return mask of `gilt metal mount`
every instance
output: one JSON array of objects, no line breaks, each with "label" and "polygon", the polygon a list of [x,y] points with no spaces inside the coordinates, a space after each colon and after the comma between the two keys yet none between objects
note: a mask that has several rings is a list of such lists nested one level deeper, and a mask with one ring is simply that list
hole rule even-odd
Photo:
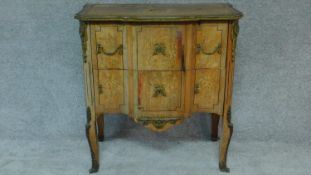
[{"label": "gilt metal mount", "polygon": [[165,56],[166,54],[166,45],[165,47],[164,43],[157,43],[155,44],[154,45],[154,50],[153,55],[156,55],[161,54]]},{"label": "gilt metal mount", "polygon": [[154,86],[154,92],[153,97],[164,96],[165,97],[166,96],[166,92],[164,87],[165,86],[161,85],[158,84]]},{"label": "gilt metal mount", "polygon": [[102,45],[101,44],[97,44],[96,47],[96,53],[99,54],[104,54],[108,56],[112,56],[116,54],[117,53],[120,55],[124,54],[123,53],[123,46],[122,44],[113,51],[111,52],[105,51]]}]

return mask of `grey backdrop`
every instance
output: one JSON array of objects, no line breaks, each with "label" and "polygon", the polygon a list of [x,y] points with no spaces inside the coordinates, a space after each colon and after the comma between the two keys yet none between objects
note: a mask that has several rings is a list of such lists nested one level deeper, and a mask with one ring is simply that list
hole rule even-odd
[{"label": "grey backdrop", "polygon": [[[256,161],[249,166],[257,167],[256,162],[263,163],[284,152],[290,152],[295,149],[303,150],[304,154],[295,153],[281,157],[270,163],[281,162],[294,156],[306,165],[303,156],[311,156],[309,149],[311,142],[311,15],[311,0],[269,0],[193,1],[167,1],[163,0],[153,1],[107,1],[57,0],[50,1],[28,0],[1,0],[0,5],[0,141],[0,173],[14,174],[21,169],[25,174],[35,172],[34,167],[42,173],[47,174],[56,168],[58,173],[62,172],[78,174],[74,169],[81,165],[81,174],[85,174],[90,162],[86,143],[84,126],[85,122],[85,107],[83,89],[81,47],[78,29],[78,21],[73,19],[74,14],[87,2],[140,3],[163,2],[197,3],[202,2],[229,2],[245,14],[240,23],[240,32],[238,40],[234,88],[232,119],[234,125],[233,144],[229,154],[229,162],[230,156],[250,155],[244,162],[249,162],[252,157],[248,152],[258,152],[258,155],[269,155],[279,151],[269,158]],[[128,152],[137,152],[127,156],[134,157],[140,153],[137,145],[132,149],[125,151],[128,147],[124,146],[119,148],[123,150],[122,154],[118,152],[118,145],[126,144],[131,145],[133,140],[137,144],[147,144],[148,149],[154,148],[159,151],[173,145],[184,141],[190,148],[203,149],[211,149],[203,144],[209,135],[209,119],[206,114],[197,114],[183,124],[161,134],[151,132],[127,119],[126,116],[112,116],[106,118],[106,135],[107,141],[101,149],[105,151],[105,146],[113,146],[119,156]],[[207,162],[212,164],[213,172],[217,173],[217,143],[213,144],[207,141],[213,150],[209,150],[213,158]],[[272,174],[288,172],[295,169],[297,164],[293,163],[289,171],[275,169],[260,174]],[[122,165],[118,164],[108,168],[102,167],[102,172],[107,172],[119,174],[115,169]],[[61,158],[79,161],[72,165],[68,162],[60,164],[52,164]],[[106,161],[117,158],[108,150],[102,157],[109,156]],[[165,174],[173,174],[180,168],[170,169],[163,165],[167,171]],[[145,170],[139,171],[126,171],[126,174],[146,174]],[[32,164],[23,164],[26,159],[38,161]],[[83,145],[78,152],[73,152],[77,144]],[[278,163],[280,169],[289,165],[285,163]],[[310,170],[304,169],[301,174],[311,174]],[[46,158],[52,157],[54,161],[44,163]],[[263,172],[264,166],[254,170]],[[240,151],[238,146],[248,145]],[[70,155],[62,154],[58,155],[59,152],[66,152]],[[178,160],[178,155],[176,159],[168,159],[174,162]],[[247,172],[243,168],[239,172]],[[49,168],[46,164],[54,165]],[[238,169],[232,165],[232,169]],[[128,167],[125,163],[123,168]]]}]

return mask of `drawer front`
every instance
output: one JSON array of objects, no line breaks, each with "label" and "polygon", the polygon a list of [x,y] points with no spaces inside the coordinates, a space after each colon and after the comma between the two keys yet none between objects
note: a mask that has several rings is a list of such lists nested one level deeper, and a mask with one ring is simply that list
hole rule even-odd
[{"label": "drawer front", "polygon": [[93,42],[92,46],[93,54],[95,57],[94,61],[93,59],[94,66],[95,68],[100,69],[124,69],[123,56],[123,51],[124,47],[123,42],[123,26],[121,25],[113,25],[103,24],[101,25],[94,25],[93,28]]},{"label": "drawer front", "polygon": [[199,70],[195,70],[194,94],[194,99],[193,103],[195,111],[200,111],[205,112],[203,111],[214,112],[221,112],[222,108],[221,109],[223,99],[224,83],[224,79],[222,74],[223,72],[219,69],[201,69]]},{"label": "drawer front", "polygon": [[145,112],[148,111],[178,111],[182,109],[183,86],[184,82],[183,77],[181,71],[138,71],[138,110]]},{"label": "drawer front", "polygon": [[196,56],[195,67],[196,69],[205,68],[219,68],[224,66],[225,64],[227,45],[227,38],[228,24],[226,23],[202,23],[202,24],[196,26]]},{"label": "drawer front", "polygon": [[144,25],[136,28],[137,44],[137,54],[138,70],[181,70],[183,62],[184,51],[183,47],[184,43],[184,26],[180,25]]},{"label": "drawer front", "polygon": [[95,72],[98,74],[98,79],[97,83],[98,87],[97,91],[98,97],[98,104],[105,110],[109,112],[110,111],[119,111],[121,107],[125,104],[124,95],[125,95],[124,90],[125,90],[124,83],[125,85],[124,76],[124,72],[126,75],[126,71],[120,70],[99,70]]}]

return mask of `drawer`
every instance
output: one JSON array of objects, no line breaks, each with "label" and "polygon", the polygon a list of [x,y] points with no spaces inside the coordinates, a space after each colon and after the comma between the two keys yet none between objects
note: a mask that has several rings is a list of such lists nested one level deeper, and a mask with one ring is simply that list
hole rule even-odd
[{"label": "drawer", "polygon": [[180,71],[138,71],[138,83],[137,81],[138,89],[138,109],[143,112],[162,111],[179,111],[182,109],[183,99],[183,93],[184,85],[183,73]]},{"label": "drawer", "polygon": [[222,108],[223,101],[224,95],[223,96],[224,90],[224,72],[220,69],[202,69],[198,70],[194,70],[194,76],[195,74],[194,83],[194,91],[193,89],[194,97],[193,102],[194,110],[200,112],[206,112],[204,111],[213,112],[221,112]]},{"label": "drawer", "polygon": [[136,45],[138,70],[181,70],[184,63],[184,33],[185,35],[184,28],[186,26],[173,24],[171,25],[157,24],[159,25],[145,25],[136,27],[136,36],[137,40]]},{"label": "drawer", "polygon": [[127,104],[126,103],[126,88],[127,78],[127,71],[125,70],[94,70],[95,78],[97,78],[95,81],[95,86],[96,102],[98,106],[99,109],[102,109],[107,112],[111,112],[118,111],[122,110],[123,105]]},{"label": "drawer", "polygon": [[123,34],[123,30],[124,26],[122,25],[97,24],[96,25],[92,25],[92,40],[91,38],[92,44],[92,54],[93,64],[95,69],[124,69],[124,60],[123,56],[124,52],[124,46],[123,41],[124,39]]},{"label": "drawer", "polygon": [[196,52],[195,61],[195,67],[196,69],[205,68],[217,68],[224,67],[226,58],[227,44],[227,38],[228,24],[226,23],[203,23],[201,24],[196,26],[196,33],[195,50],[196,48],[195,54]]}]

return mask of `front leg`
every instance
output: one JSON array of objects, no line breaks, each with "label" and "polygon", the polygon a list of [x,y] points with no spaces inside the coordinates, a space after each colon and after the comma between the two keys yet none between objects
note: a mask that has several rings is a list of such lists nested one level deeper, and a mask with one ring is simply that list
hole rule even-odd
[{"label": "front leg", "polygon": [[86,134],[90,148],[91,155],[92,161],[92,166],[90,170],[89,169],[89,173],[93,173],[98,171],[99,167],[99,151],[97,138],[96,121],[96,117],[94,112],[92,113],[90,108],[88,106],[87,111],[87,119],[86,130]]},{"label": "front leg", "polygon": [[233,125],[231,122],[231,109],[229,106],[227,109],[226,107],[224,112],[225,112],[223,116],[223,134],[221,139],[220,152],[220,156],[219,167],[220,171],[227,172],[231,171],[230,170],[227,166],[227,157],[228,149],[233,131]]}]

